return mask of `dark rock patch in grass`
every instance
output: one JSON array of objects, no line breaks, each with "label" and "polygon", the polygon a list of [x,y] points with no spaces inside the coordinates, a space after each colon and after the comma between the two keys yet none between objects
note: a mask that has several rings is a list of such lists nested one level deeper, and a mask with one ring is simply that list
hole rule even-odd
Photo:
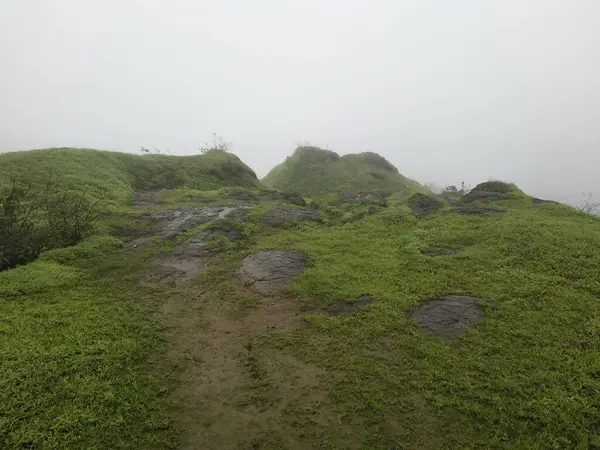
[{"label": "dark rock patch in grass", "polygon": [[218,255],[222,249],[218,244],[217,238],[222,237],[226,238],[235,243],[240,241],[243,237],[239,231],[223,220],[217,220],[213,226],[197,235],[190,238],[175,247],[169,253],[164,255],[154,263],[153,277],[161,281],[171,282],[177,285],[189,281],[204,271],[207,260]]},{"label": "dark rock patch in grass", "polygon": [[340,194],[339,198],[336,203],[338,204],[351,203],[374,203],[379,205],[386,206],[388,201],[385,199],[391,195],[389,192],[375,191],[356,191],[354,192],[345,192]]},{"label": "dark rock patch in grass", "polygon": [[366,305],[371,303],[374,299],[370,296],[364,295],[357,298],[357,299],[350,303],[343,302],[335,305],[328,309],[328,313],[333,316],[337,316],[352,313],[360,309]]},{"label": "dark rock patch in grass", "polygon": [[430,215],[443,208],[443,203],[435,198],[420,193],[412,195],[409,201],[409,205],[412,211],[416,214],[422,216]]},{"label": "dark rock patch in grass", "polygon": [[555,201],[542,199],[533,197],[531,200],[534,205],[545,204],[561,205],[560,204],[560,203]]},{"label": "dark rock patch in grass", "polygon": [[476,201],[485,202],[493,202],[497,201],[508,200],[514,198],[510,193],[503,192],[485,191],[472,191],[461,199],[463,203],[468,203]]},{"label": "dark rock patch in grass", "polygon": [[158,230],[159,237],[165,240],[172,239],[181,233],[197,226],[219,218],[223,218],[228,217],[233,214],[237,214],[246,210],[246,207],[231,207],[219,206],[217,207],[190,207],[169,209],[164,211],[160,211],[142,215],[140,218],[156,222],[153,228]]},{"label": "dark rock patch in grass", "polygon": [[465,206],[463,207],[457,207],[451,210],[457,214],[466,215],[483,215],[501,213],[505,212],[505,210],[493,208],[473,206]]},{"label": "dark rock patch in grass", "polygon": [[306,208],[276,208],[267,212],[261,221],[266,224],[273,227],[283,227],[307,221],[319,222],[321,220],[318,214],[315,210]]},{"label": "dark rock patch in grass", "polygon": [[424,303],[410,312],[411,318],[419,325],[423,328],[432,333],[443,338],[456,338],[463,329],[471,328],[476,326],[483,320],[485,313],[481,306],[482,302],[479,298],[461,295],[448,295],[437,299],[428,301]]},{"label": "dark rock patch in grass", "polygon": [[486,192],[505,193],[509,193],[511,188],[509,184],[499,181],[487,181],[489,182],[484,182],[477,185],[470,191],[471,193],[476,192]]},{"label": "dark rock patch in grass", "polygon": [[247,286],[251,290],[264,295],[268,295],[273,294],[280,290],[287,284],[292,282],[296,276],[298,276],[306,266],[308,262],[307,256],[301,252],[278,250],[269,250],[255,253],[245,258],[238,272],[238,276]]}]

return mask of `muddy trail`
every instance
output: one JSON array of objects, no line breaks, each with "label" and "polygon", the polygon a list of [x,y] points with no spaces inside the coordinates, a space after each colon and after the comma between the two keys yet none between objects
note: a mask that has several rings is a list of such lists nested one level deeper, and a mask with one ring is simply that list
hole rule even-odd
[{"label": "muddy trail", "polygon": [[[305,256],[286,252],[264,252],[248,256],[242,261],[225,257],[224,249],[235,249],[243,246],[244,236],[233,225],[236,220],[246,221],[245,216],[256,203],[233,206],[185,206],[141,214],[137,219],[146,223],[144,230],[127,244],[129,255],[146,250],[151,246],[175,240],[175,244],[168,251],[155,255],[140,276],[141,288],[153,291],[153,297],[160,299],[157,305],[168,351],[159,370],[171,387],[168,403],[181,434],[179,449],[259,449],[276,448],[295,449],[314,448],[299,433],[294,421],[282,418],[290,411],[321,406],[312,416],[326,430],[328,419],[322,369],[302,362],[278,349],[273,343],[280,333],[294,330],[301,322],[300,310],[294,301],[279,295],[279,291],[302,271],[307,262]],[[147,210],[160,207],[160,194],[146,192],[137,194],[134,207]],[[198,231],[190,233],[197,226],[205,227]]]}]

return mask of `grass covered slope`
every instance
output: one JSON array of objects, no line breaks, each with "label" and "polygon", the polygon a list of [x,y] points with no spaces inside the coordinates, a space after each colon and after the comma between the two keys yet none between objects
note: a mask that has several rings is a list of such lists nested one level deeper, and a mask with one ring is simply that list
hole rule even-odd
[{"label": "grass covered slope", "polygon": [[[329,433],[313,426],[313,408],[297,407],[294,420],[304,426],[303,433],[329,435],[327,448],[389,448],[390,438],[406,449],[437,448],[600,448],[600,320],[600,220],[562,205],[539,204],[512,188],[510,199],[493,202],[503,213],[460,215],[448,207],[428,216],[415,216],[406,205],[393,205],[376,215],[337,227],[317,227],[286,230],[263,241],[259,246],[306,252],[313,263],[289,290],[306,308],[305,325],[292,332],[279,334],[272,340],[303,361],[327,369],[328,400],[312,406],[317,409],[332,408],[339,421]],[[431,336],[411,319],[410,310],[429,300],[454,293],[484,298],[486,317],[477,328],[464,330],[456,341]],[[371,295],[375,301],[356,313],[332,317],[319,312],[365,295]],[[430,249],[451,249],[457,253],[431,253]]]},{"label": "grass covered slope", "polygon": [[230,153],[216,151],[194,156],[139,155],[87,149],[59,148],[0,154],[0,186],[6,185],[11,174],[18,174],[26,180],[32,183],[34,188],[42,188],[49,178],[60,186],[79,191],[84,191],[93,198],[100,199],[108,207],[117,207],[125,205],[132,199],[134,189],[151,189],[184,187],[205,190],[210,190],[228,186],[255,187],[260,184],[253,171],[236,156]]},{"label": "grass covered slope", "polygon": [[296,191],[308,196],[316,197],[344,191],[375,190],[380,190],[410,194],[417,192],[427,192],[426,188],[418,183],[401,175],[396,168],[380,155],[370,152],[341,156],[334,152],[314,147],[299,147],[293,155],[277,166],[262,180],[267,186],[284,191]]}]

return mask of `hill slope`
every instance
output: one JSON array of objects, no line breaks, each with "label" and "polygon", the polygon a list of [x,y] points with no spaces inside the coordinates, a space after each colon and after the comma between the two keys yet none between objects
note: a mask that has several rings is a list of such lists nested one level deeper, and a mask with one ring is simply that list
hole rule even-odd
[{"label": "hill slope", "polygon": [[34,188],[40,188],[51,178],[54,183],[80,191],[85,191],[92,197],[103,200],[104,205],[116,207],[127,204],[131,200],[134,189],[151,189],[184,187],[205,190],[210,190],[229,186],[256,187],[260,184],[253,171],[236,156],[225,152],[209,152],[205,154],[190,156],[148,155],[136,155],[116,152],[69,148],[57,148],[0,154],[0,186],[6,184],[10,174],[18,174],[32,183]]},{"label": "hill slope", "polygon": [[270,172],[263,180],[266,185],[279,190],[297,191],[305,195],[315,197],[345,191],[374,190],[380,190],[410,194],[416,192],[429,192],[426,188],[418,183],[401,175],[396,168],[381,156],[370,152],[340,156],[334,152],[313,147],[300,147],[285,161],[274,168]]},{"label": "hill slope", "polygon": [[[161,201],[178,200],[133,217],[128,209],[121,216],[131,232],[122,247],[118,236],[95,237],[73,247],[45,252],[37,262],[0,273],[0,339],[3,360],[0,376],[0,448],[205,448],[209,450],[243,448],[286,449],[314,448],[387,450],[391,448],[599,448],[600,376],[600,220],[562,205],[531,198],[513,185],[487,181],[466,196],[446,199],[415,193],[408,200],[366,204],[315,202],[310,208],[264,191],[222,190],[211,195],[208,205],[167,193]],[[130,167],[118,159],[113,170],[103,166],[113,182],[130,188],[140,168]]]}]

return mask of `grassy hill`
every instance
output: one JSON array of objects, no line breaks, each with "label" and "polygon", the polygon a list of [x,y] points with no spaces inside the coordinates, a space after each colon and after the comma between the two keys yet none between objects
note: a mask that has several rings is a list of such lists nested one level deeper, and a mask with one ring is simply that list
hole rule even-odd
[{"label": "grassy hill", "polygon": [[270,187],[281,190],[296,191],[308,196],[315,197],[344,191],[377,190],[405,193],[409,195],[415,192],[429,192],[426,188],[415,181],[407,178],[400,174],[397,169],[384,158],[377,154],[370,152],[341,156],[334,152],[314,147],[300,147],[282,163],[275,167],[270,172],[262,181]]},{"label": "grassy hill", "polygon": [[49,179],[61,186],[80,191],[84,191],[93,198],[100,199],[106,208],[117,208],[130,203],[135,189],[185,188],[212,190],[227,186],[256,187],[260,184],[252,170],[231,153],[221,152],[209,152],[204,154],[191,156],[139,155],[87,149],[63,148],[56,148],[0,154],[0,186],[7,185],[9,174],[19,174],[26,180],[33,183],[33,187],[41,188]]},{"label": "grassy hill", "polygon": [[[600,301],[600,219],[566,206],[531,198],[514,186],[498,182],[481,183],[466,196],[434,197],[418,193],[404,200],[397,196],[386,203],[314,202],[310,208],[256,187],[258,181],[238,165],[246,189],[222,189],[203,196],[186,197],[196,187],[220,187],[224,182],[211,168],[204,179],[165,157],[141,157],[80,150],[56,153],[81,156],[75,178],[85,187],[111,194],[116,208],[110,213],[129,226],[127,235],[94,235],[73,247],[45,252],[36,262],[0,273],[0,448],[195,448],[327,449],[550,448],[600,448]],[[273,295],[260,295],[239,280],[239,269],[249,257],[271,250],[299,255],[308,262],[290,285]],[[166,190],[156,218],[116,207],[129,199],[134,186],[155,187],[164,183],[154,161],[172,165],[191,189]],[[438,325],[454,327],[456,336],[440,335],[422,325],[414,312],[446,296],[477,298],[476,325],[457,311],[438,310]],[[231,205],[233,198],[241,207],[235,216],[205,222],[182,223],[220,205]],[[205,271],[182,284],[164,277],[161,262]],[[15,156],[33,177],[44,178],[24,153]],[[160,226],[181,225],[179,236],[164,241]],[[299,153],[328,158],[335,169],[342,158],[320,150]],[[233,161],[232,155],[203,155],[197,161]],[[304,222],[277,224],[276,217],[307,218]],[[201,247],[199,241],[209,235],[216,236],[213,247]],[[84,175],[87,154],[96,166]],[[397,173],[377,158],[380,170]],[[208,258],[189,264],[204,249]],[[270,274],[260,272],[261,283]],[[357,155],[363,168],[365,155]],[[285,275],[279,266],[275,277]]]}]

